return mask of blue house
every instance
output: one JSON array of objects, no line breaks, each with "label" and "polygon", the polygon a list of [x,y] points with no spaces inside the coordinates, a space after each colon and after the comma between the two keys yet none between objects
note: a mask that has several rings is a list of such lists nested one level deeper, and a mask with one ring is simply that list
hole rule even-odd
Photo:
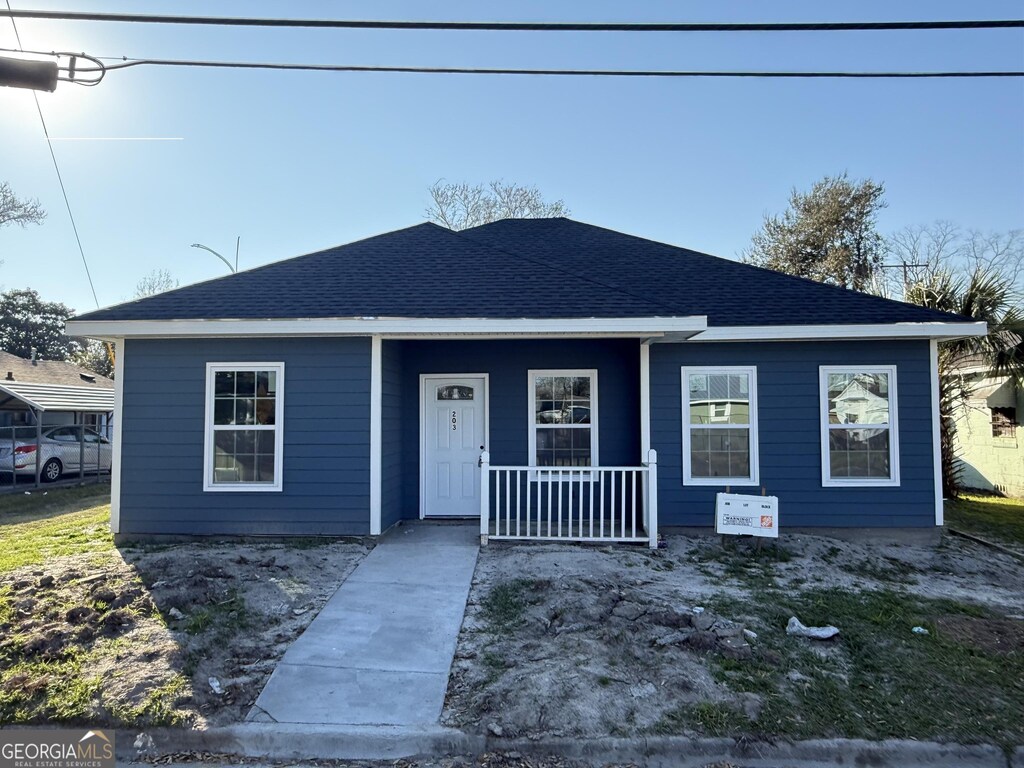
[{"label": "blue house", "polygon": [[566,219],[502,220],[458,233],[427,223],[79,316],[68,323],[68,333],[113,341],[116,346],[115,460],[112,475],[112,528],[119,534],[376,535],[409,518],[479,517],[486,537],[654,542],[658,526],[712,526],[717,491],[779,496],[781,528],[921,528],[943,524],[938,465],[937,341],[986,332],[981,322],[813,282]]}]

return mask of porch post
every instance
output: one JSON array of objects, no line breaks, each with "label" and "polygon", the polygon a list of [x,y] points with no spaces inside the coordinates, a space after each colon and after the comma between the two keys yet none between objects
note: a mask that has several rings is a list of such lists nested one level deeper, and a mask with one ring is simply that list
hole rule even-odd
[{"label": "porch post", "polygon": [[645,461],[651,448],[650,439],[650,380],[649,359],[650,347],[649,342],[645,341],[640,345],[640,382],[640,429],[641,457]]},{"label": "porch post", "polygon": [[658,490],[657,467],[657,451],[651,448],[647,455],[648,472],[647,477],[647,501],[645,508],[647,519],[647,529],[649,537],[649,545],[651,549],[658,549]]},{"label": "porch post", "polygon": [[941,415],[939,399],[938,340],[932,338],[929,343],[931,411],[932,421],[932,444],[933,486],[935,509],[935,526],[944,526],[943,483],[942,473],[943,471],[941,449]]},{"label": "porch post", "polygon": [[480,527],[480,540],[481,546],[486,546],[488,542],[489,526],[489,452],[483,451],[480,458],[481,478]]},{"label": "porch post", "polygon": [[369,491],[370,535],[380,535],[382,527],[382,490],[381,486],[382,446],[382,339],[380,335],[371,336],[370,397],[369,465],[370,485]]}]

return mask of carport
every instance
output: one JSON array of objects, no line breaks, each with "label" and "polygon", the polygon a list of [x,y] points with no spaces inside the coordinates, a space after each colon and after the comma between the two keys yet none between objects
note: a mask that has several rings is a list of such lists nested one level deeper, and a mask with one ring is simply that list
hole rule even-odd
[{"label": "carport", "polygon": [[[6,456],[9,450],[11,458],[11,487],[16,487],[17,476],[14,470],[14,453],[19,442],[34,439],[37,446],[41,445],[44,426],[45,413],[71,413],[74,420],[71,427],[78,427],[79,441],[79,479],[84,478],[85,432],[85,415],[90,414],[105,414],[109,425],[114,409],[114,389],[98,389],[68,385],[0,380],[0,411],[26,411],[32,415],[33,425],[21,427],[13,426],[0,429],[0,456]],[[41,483],[42,451],[36,449],[35,484],[37,488]]]}]

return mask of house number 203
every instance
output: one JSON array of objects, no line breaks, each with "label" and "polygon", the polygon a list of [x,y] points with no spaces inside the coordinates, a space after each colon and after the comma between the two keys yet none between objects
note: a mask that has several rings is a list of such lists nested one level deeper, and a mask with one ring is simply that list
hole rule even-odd
[{"label": "house number 203", "polygon": [[452,431],[457,431],[458,422],[457,413],[455,410],[451,410],[451,427]]}]

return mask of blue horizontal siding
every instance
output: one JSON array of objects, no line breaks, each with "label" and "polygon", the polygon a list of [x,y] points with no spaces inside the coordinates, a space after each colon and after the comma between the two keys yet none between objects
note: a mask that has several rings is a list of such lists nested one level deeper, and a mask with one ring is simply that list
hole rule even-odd
[{"label": "blue horizontal siding", "polygon": [[[683,485],[682,441],[681,366],[724,365],[752,365],[757,367],[759,424],[760,485],[780,499],[780,517],[783,527],[917,527],[934,525],[935,498],[933,481],[930,365],[927,341],[803,342],[781,342],[705,344],[701,343],[657,344],[651,348],[652,447],[659,453],[659,516],[662,525],[714,526],[714,495],[725,487]],[[822,487],[821,476],[819,365],[897,365],[897,396],[901,482],[899,487],[847,488]],[[760,488],[732,486],[734,493],[760,493]]]},{"label": "blue horizontal siding", "polygon": [[[127,534],[353,535],[369,532],[369,338],[292,338],[288,339],[228,339],[128,340],[125,344],[120,531]],[[257,361],[285,362],[283,488],[281,492],[203,492],[203,468],[206,362]]]}]

